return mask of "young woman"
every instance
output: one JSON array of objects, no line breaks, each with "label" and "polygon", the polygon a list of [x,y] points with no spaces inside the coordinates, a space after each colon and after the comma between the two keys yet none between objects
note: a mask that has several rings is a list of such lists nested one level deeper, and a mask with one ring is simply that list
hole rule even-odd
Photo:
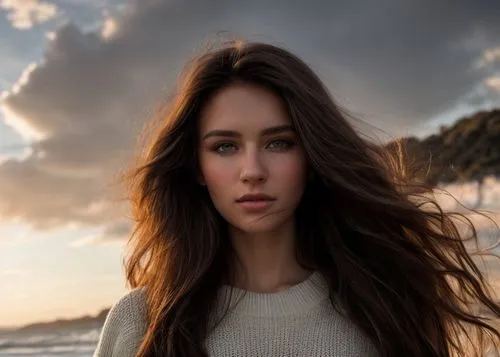
[{"label": "young woman", "polygon": [[236,42],[205,53],[191,62],[171,103],[159,114],[160,122],[138,167],[128,177],[135,227],[130,240],[130,255],[125,265],[131,291],[113,306],[104,325],[95,357],[263,356],[416,357],[482,356],[488,348],[499,348],[500,335],[496,327],[472,307],[479,306],[500,318],[500,307],[493,299],[490,288],[466,250],[456,222],[431,199],[431,189],[406,176],[407,169],[383,147],[366,141],[354,130],[313,71],[292,53],[269,44]]}]

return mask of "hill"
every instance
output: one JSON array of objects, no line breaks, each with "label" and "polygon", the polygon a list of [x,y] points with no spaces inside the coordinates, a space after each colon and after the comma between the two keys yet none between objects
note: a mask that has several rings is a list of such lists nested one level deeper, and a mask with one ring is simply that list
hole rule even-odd
[{"label": "hill", "polygon": [[68,330],[97,328],[101,328],[109,311],[109,308],[101,311],[98,315],[94,316],[84,316],[79,318],[71,319],[60,319],[50,322],[44,322],[27,325],[15,330],[15,332],[41,332],[52,331],[61,329]]},{"label": "hill", "polygon": [[[470,116],[459,119],[451,127],[442,127],[439,133],[432,135],[421,140],[415,137],[405,137],[402,141],[406,148],[406,157],[416,161],[423,165],[419,173],[424,181],[429,184],[447,183],[469,181],[481,181],[487,176],[500,176],[500,108],[489,111],[482,111]],[[391,142],[387,146],[392,149],[395,142]]]}]

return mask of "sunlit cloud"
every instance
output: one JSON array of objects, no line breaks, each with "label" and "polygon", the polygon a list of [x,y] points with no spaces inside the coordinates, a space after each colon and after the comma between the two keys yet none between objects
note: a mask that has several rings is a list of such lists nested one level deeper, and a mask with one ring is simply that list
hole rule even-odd
[{"label": "sunlit cloud", "polygon": [[105,40],[109,40],[112,36],[118,32],[119,24],[118,19],[115,17],[111,15],[106,11],[103,12],[104,19],[101,28],[101,34],[100,32],[101,37]]},{"label": "sunlit cloud", "polygon": [[0,0],[0,7],[7,11],[7,19],[11,22],[12,26],[18,29],[23,30],[29,29],[36,25],[44,23],[54,18],[58,15],[59,11],[56,5],[52,3],[38,0]]},{"label": "sunlit cloud", "polygon": [[97,233],[91,234],[76,240],[70,243],[69,246],[73,248],[78,248],[86,246],[97,243],[101,243],[117,245],[122,245],[126,240],[128,238],[131,231],[131,226],[130,222],[122,221],[123,222],[118,222],[114,225],[107,226]]},{"label": "sunlit cloud", "polygon": [[486,50],[478,61],[477,60],[476,66],[477,68],[481,68],[496,62],[500,62],[500,47],[494,47],[496,48],[491,48]]},{"label": "sunlit cloud", "polygon": [[3,115],[5,124],[13,128],[23,139],[28,141],[37,140],[41,140],[44,138],[45,134],[36,128],[32,126],[28,118],[23,117],[7,106],[9,105],[0,105],[0,110]]},{"label": "sunlit cloud", "polygon": [[486,81],[487,86],[492,89],[494,89],[500,96],[500,76],[495,76],[488,78]]}]

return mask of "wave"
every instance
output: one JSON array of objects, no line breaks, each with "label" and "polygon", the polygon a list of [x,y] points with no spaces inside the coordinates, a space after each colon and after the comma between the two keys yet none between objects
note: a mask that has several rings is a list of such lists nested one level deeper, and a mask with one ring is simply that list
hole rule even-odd
[{"label": "wave", "polygon": [[34,334],[20,333],[12,333],[4,336],[0,336],[0,354],[7,357],[36,356],[67,356],[76,357],[91,356],[97,344],[99,337],[100,329],[94,329],[85,331],[70,331]]}]

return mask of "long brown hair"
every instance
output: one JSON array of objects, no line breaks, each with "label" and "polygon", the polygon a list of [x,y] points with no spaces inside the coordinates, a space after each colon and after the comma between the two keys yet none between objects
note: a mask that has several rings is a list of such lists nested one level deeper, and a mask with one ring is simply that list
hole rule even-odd
[{"label": "long brown hair", "polygon": [[[145,150],[126,178],[135,226],[129,241],[129,255],[125,263],[127,279],[131,288],[144,287],[148,313],[148,327],[137,357],[166,356],[208,356],[203,342],[209,332],[209,316],[216,303],[218,289],[226,281],[231,281],[228,260],[233,253],[227,231],[227,224],[213,206],[206,188],[197,182],[197,121],[201,110],[217,91],[234,83],[247,83],[260,86],[276,93],[283,100],[315,177],[307,185],[297,211],[297,259],[303,266],[318,269],[328,281],[332,305],[340,303],[347,315],[373,342],[383,357],[410,356],[421,357],[482,356],[488,345],[499,348],[500,332],[483,316],[474,312],[473,306],[480,306],[494,316],[500,318],[500,307],[492,298],[491,287],[478,268],[464,244],[467,239],[478,240],[474,224],[465,215],[455,212],[444,212],[432,195],[434,188],[423,184],[405,162],[400,144],[387,147],[369,141],[356,131],[316,74],[301,60],[285,49],[269,44],[234,41],[206,51],[189,63],[171,100],[159,110]],[[462,218],[472,235],[466,237],[455,218]]]}]

